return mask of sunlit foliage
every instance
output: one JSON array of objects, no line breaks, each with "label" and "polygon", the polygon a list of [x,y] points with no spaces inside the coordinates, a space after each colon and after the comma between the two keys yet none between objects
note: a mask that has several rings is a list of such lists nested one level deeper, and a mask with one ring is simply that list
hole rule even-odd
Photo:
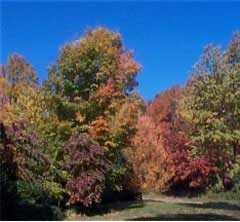
[{"label": "sunlit foliage", "polygon": [[211,190],[217,192],[230,189],[239,193],[240,117],[240,33],[236,32],[226,50],[210,45],[206,47],[191,76],[184,86],[175,86],[160,93],[147,105],[134,89],[138,85],[136,78],[142,67],[135,61],[133,52],[126,49],[120,34],[101,27],[86,31],[80,39],[64,44],[57,59],[48,69],[48,77],[42,85],[38,85],[38,77],[33,67],[22,56],[15,54],[9,56],[7,63],[1,66],[0,78],[0,165],[2,170],[0,176],[1,184],[0,188],[7,208],[12,207],[13,200],[30,202],[32,204],[52,204],[64,208],[73,205],[80,205],[86,208],[95,206],[113,194],[120,198],[133,197],[141,191],[168,191],[201,192]]}]

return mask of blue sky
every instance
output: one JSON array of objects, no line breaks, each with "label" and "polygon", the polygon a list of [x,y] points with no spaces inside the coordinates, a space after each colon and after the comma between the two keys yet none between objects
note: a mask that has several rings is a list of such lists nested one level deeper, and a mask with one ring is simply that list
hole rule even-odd
[{"label": "blue sky", "polygon": [[240,29],[240,2],[219,3],[213,2],[188,2],[105,2],[101,3],[97,2],[45,2],[39,3],[35,2],[3,2],[1,5],[1,52],[0,59],[1,63],[5,63],[9,55],[14,52],[20,53],[34,66],[42,80],[47,78],[46,67],[53,62],[59,56],[59,47],[65,43],[79,38],[87,27],[103,26],[115,31],[119,31],[122,35],[126,47],[135,51],[135,57],[138,62],[142,64],[143,70],[138,77],[139,85],[138,90],[143,97],[147,100],[152,99],[159,92],[175,84],[184,84],[189,75],[190,70],[201,54],[204,46],[208,43],[219,44],[226,47],[234,30]]}]

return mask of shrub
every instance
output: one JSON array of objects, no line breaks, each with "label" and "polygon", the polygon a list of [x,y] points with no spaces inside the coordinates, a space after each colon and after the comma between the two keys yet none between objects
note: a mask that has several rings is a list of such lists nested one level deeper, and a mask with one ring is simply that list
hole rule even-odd
[{"label": "shrub", "polygon": [[17,201],[21,200],[26,200],[33,203],[42,201],[44,193],[41,185],[42,181],[42,177],[44,166],[46,166],[47,160],[43,155],[40,148],[39,141],[36,134],[33,130],[29,130],[29,126],[27,122],[16,122],[10,126],[6,128],[1,123],[0,148],[0,163],[1,171],[0,179],[1,184],[0,188],[1,194],[1,206],[4,205],[3,210],[8,218],[10,212],[14,213],[16,209]]},{"label": "shrub", "polygon": [[105,187],[106,174],[110,168],[110,164],[108,160],[104,156],[106,149],[95,142],[86,134],[79,135],[75,134],[66,142],[65,147],[68,152],[68,157],[64,165],[71,175],[71,179],[67,182],[66,187],[70,193],[70,204],[81,203],[85,206],[88,207],[94,203],[98,203],[101,201],[101,197]]},{"label": "shrub", "polygon": [[237,193],[240,193],[240,157],[239,157],[236,162],[236,163],[232,165],[232,167],[229,172],[230,177],[232,178],[233,188],[232,190]]}]

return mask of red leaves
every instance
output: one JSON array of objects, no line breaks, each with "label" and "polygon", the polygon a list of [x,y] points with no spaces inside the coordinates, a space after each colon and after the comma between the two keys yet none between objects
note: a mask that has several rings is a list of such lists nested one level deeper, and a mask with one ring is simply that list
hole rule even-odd
[{"label": "red leaves", "polygon": [[178,86],[177,86],[172,87],[172,88],[157,95],[154,100],[150,103],[146,112],[154,121],[158,123],[161,121],[171,121],[171,118],[175,115],[173,115],[175,111],[177,101],[181,94],[181,88]]},{"label": "red leaves", "polygon": [[184,134],[181,134],[177,128],[176,113],[175,115],[177,98],[179,98],[181,89],[178,87],[173,87],[173,88],[158,95],[152,103],[148,107],[145,115],[139,119],[138,128],[138,132],[134,140],[135,149],[133,159],[133,164],[142,184],[142,189],[160,191],[168,188],[173,177],[176,173],[176,168],[180,162],[184,162],[186,158],[184,154],[185,150],[185,144],[187,140]]},{"label": "red leaves", "polygon": [[225,189],[228,190],[232,188],[233,184],[232,178],[231,180],[229,173],[228,175],[228,173],[224,173],[223,178],[223,184]]},{"label": "red leaves", "polygon": [[83,205],[87,207],[93,204],[94,202],[97,203],[101,201],[101,195],[103,191],[104,186],[101,184],[104,182],[105,178],[104,174],[99,171],[99,172],[93,171],[91,171],[87,172],[82,172],[79,176],[74,179],[70,180],[65,187],[71,191],[70,202],[71,204],[78,203],[78,202],[83,203]]},{"label": "red leaves", "polygon": [[193,160],[189,160],[184,164],[184,168],[180,167],[176,168],[176,172],[177,174],[174,180],[173,186],[177,187],[179,185],[183,186],[188,189],[205,189],[207,185],[211,182],[211,178],[213,177],[217,170],[217,168],[212,165],[206,158],[198,158]]},{"label": "red leaves", "polygon": [[211,160],[203,156],[196,158],[191,158],[191,149],[190,144],[191,142],[186,133],[180,129],[182,127],[179,124],[178,120],[175,120],[175,123],[167,122],[165,124],[161,123],[162,126],[164,126],[161,132],[163,139],[163,146],[168,152],[174,164],[175,172],[172,178],[171,183],[171,188],[173,189],[204,190],[207,186],[207,185],[211,183],[214,176],[217,173],[218,169]]},{"label": "red leaves", "polygon": [[[6,132],[6,140],[4,146],[0,146],[0,152],[3,157],[10,163],[9,168],[15,169],[16,173],[18,179],[25,181],[32,182],[40,178],[43,175],[39,175],[38,172],[41,167],[46,168],[48,165],[49,160],[43,154],[40,148],[40,141],[36,133],[30,128],[28,122],[20,122],[13,123],[11,127],[7,127]],[[11,158],[11,162],[10,160],[9,156]]]},{"label": "red leaves", "polygon": [[176,189],[199,190],[203,190],[214,181],[214,177],[218,171],[214,160],[209,157],[216,155],[203,155],[192,158],[192,150],[191,146],[192,142],[188,136],[188,127],[178,118],[177,111],[178,100],[181,95],[181,89],[178,87],[174,87],[158,95],[152,103],[148,107],[145,115],[139,119],[138,128],[138,132],[134,140],[135,148],[134,159],[135,161],[134,165],[137,172],[142,183],[142,188],[145,189],[161,191],[165,189]]},{"label": "red leaves", "polygon": [[68,158],[65,163],[65,167],[70,173],[72,177],[67,183],[66,188],[70,190],[70,203],[74,204],[79,202],[86,206],[91,206],[94,202],[97,203],[101,201],[101,197],[105,184],[105,176],[110,167],[110,163],[104,156],[106,150],[98,144],[93,141],[86,135],[80,135],[74,134],[65,145],[65,148],[68,150],[69,154]]}]

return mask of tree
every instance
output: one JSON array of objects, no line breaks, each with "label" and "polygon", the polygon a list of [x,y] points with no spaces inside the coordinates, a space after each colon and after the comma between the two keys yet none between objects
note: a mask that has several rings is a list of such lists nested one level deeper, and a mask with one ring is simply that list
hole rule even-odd
[{"label": "tree", "polygon": [[177,103],[181,93],[180,87],[176,86],[157,95],[153,101],[149,104],[144,115],[138,119],[137,133],[133,141],[134,147],[133,152],[130,152],[131,160],[133,164],[135,171],[139,177],[142,185],[142,190],[152,191],[150,190],[159,191],[168,190],[171,184],[170,182],[173,178],[175,174],[175,169],[178,163],[176,162],[179,157],[176,153],[183,152],[186,140],[182,135],[178,126],[177,128],[177,117],[176,113]]},{"label": "tree", "polygon": [[[0,75],[0,104],[2,111],[0,115],[0,121],[6,124],[10,124],[18,120],[23,120],[24,115],[32,114],[31,109],[34,109],[33,104],[30,104],[31,96],[33,96],[37,89],[37,84],[38,80],[37,75],[33,67],[20,55],[16,54],[13,54],[9,57],[6,65],[1,66]],[[24,109],[28,106],[28,110]]]},{"label": "tree", "polygon": [[203,55],[195,67],[194,74],[191,81],[187,86],[180,107],[180,114],[187,123],[192,129],[189,134],[193,141],[192,146],[192,156],[205,156],[209,158],[210,162],[220,169],[219,174],[223,178],[231,165],[236,159],[236,157],[239,153],[239,138],[240,121],[239,117],[240,103],[239,95],[240,77],[240,64],[239,60],[240,46],[240,34],[236,32],[227,50],[224,52],[218,47],[214,47],[210,45],[206,47]]},{"label": "tree", "polygon": [[10,89],[9,90],[9,99],[10,103],[16,102],[17,98],[26,87],[34,87],[36,86],[38,81],[36,72],[35,71],[33,67],[20,55],[16,54],[12,54],[8,59],[7,63],[5,66],[1,67],[1,71],[0,76],[2,76],[9,85]]},{"label": "tree", "polygon": [[83,133],[87,133],[102,146],[108,147],[108,151],[105,155],[114,165],[108,176],[108,186],[118,190],[122,189],[122,181],[127,169],[125,165],[126,160],[123,156],[122,150],[127,147],[134,133],[139,111],[139,107],[143,106],[143,102],[137,94],[131,92],[137,84],[135,77],[142,67],[133,59],[133,53],[124,48],[120,34],[108,30],[104,28],[99,27],[87,31],[81,39],[64,45],[58,59],[49,69],[49,78],[44,84],[45,92],[49,92],[52,102],[54,111],[60,122],[66,122],[73,131]]},{"label": "tree", "polygon": [[174,173],[174,166],[171,157],[163,145],[163,142],[161,136],[161,131],[159,125],[155,124],[151,118],[147,116],[142,116],[139,120],[137,130],[138,128],[138,132],[134,138],[134,148],[129,154],[135,171],[141,183],[141,190],[146,191],[162,191],[167,190],[169,185],[168,183],[172,177]]}]

